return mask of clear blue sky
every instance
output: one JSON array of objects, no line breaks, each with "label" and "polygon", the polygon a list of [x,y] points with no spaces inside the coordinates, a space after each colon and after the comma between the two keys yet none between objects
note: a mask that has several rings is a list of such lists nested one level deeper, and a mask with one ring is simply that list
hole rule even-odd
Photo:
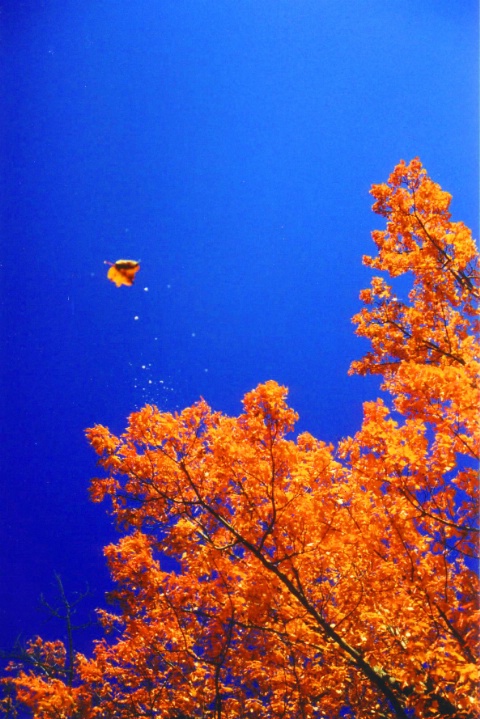
[{"label": "clear blue sky", "polygon": [[[478,12],[476,0],[405,0],[401,3],[382,0],[100,0],[4,0],[0,3],[2,87],[0,118],[2,238],[0,292],[2,352],[1,399],[2,465],[0,516],[0,647],[8,648],[18,634],[56,636],[59,629],[36,610],[40,592],[50,595],[54,570],[62,575],[67,591],[82,590],[87,580],[94,592],[88,607],[100,604],[108,582],[101,547],[116,536],[104,507],[90,504],[87,494],[88,481],[96,472],[95,457],[83,438],[83,428],[99,422],[121,432],[127,415],[148,400],[169,411],[189,405],[202,395],[215,409],[238,414],[242,395],[267,378],[289,385],[291,403],[301,414],[300,428],[330,442],[357,431],[363,401],[378,396],[377,380],[346,377],[349,363],[366,349],[354,336],[350,318],[359,309],[358,292],[369,283],[370,273],[361,266],[361,255],[373,251],[369,232],[382,223],[371,211],[370,184],[385,181],[398,160],[420,156],[432,177],[454,196],[453,214],[478,231]],[[117,289],[107,281],[104,261],[124,257],[142,260],[134,287]]]}]

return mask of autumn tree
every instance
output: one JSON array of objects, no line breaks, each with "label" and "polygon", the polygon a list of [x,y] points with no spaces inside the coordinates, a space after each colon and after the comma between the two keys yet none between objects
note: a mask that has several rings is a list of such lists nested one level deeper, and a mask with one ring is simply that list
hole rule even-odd
[{"label": "autumn tree", "polygon": [[[476,301],[478,294],[475,247],[469,229],[449,217],[450,196],[429,178],[418,160],[398,164],[387,183],[373,186],[374,211],[386,219],[386,229],[372,233],[379,253],[363,261],[381,274],[360,294],[365,305],[354,319],[358,334],[371,340],[371,352],[352,365],[351,372],[380,374],[385,397],[365,404],[361,430],[334,448],[306,433],[292,438],[297,415],[286,403],[287,389],[269,380],[246,395],[238,418],[212,411],[203,400],[175,415],[148,405],[131,415],[125,433],[118,437],[101,425],[87,430],[87,435],[105,475],[92,481],[91,496],[98,503],[108,496],[122,537],[104,549],[115,586],[113,611],[99,611],[107,635],[93,647],[92,657],[76,654],[74,680],[70,682],[63,645],[34,640],[31,651],[43,653],[47,673],[18,668],[9,685],[38,718],[78,717],[110,719],[206,717],[326,718],[473,718],[479,710],[475,700],[478,584],[474,561],[478,535],[477,470],[479,458]],[[404,297],[390,285],[401,275],[412,278],[409,293]]]}]

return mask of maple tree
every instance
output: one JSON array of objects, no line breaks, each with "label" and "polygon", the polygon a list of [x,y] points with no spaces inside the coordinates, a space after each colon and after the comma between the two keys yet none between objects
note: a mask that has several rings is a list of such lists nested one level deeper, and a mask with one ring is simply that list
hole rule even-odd
[{"label": "maple tree", "polygon": [[[386,218],[386,229],[372,233],[379,253],[363,262],[381,273],[361,295],[364,306],[354,318],[357,334],[370,339],[371,351],[352,365],[350,372],[380,374],[386,399],[365,403],[361,430],[333,447],[305,433],[292,437],[297,414],[286,404],[287,389],[270,380],[244,396],[242,414],[233,418],[211,410],[204,400],[174,415],[149,405],[131,415],[124,435],[115,436],[103,425],[86,431],[106,476],[92,480],[91,497],[98,503],[108,496],[122,537],[104,549],[116,589],[111,596],[115,609],[98,611],[106,632],[89,657],[77,653],[72,674],[63,643],[34,640],[29,650],[36,662],[33,667],[14,666],[15,672],[5,683],[38,719],[77,717],[111,719],[205,717],[332,718],[340,717],[467,718],[476,716],[478,582],[473,561],[478,549],[478,357],[476,307],[479,282],[475,244],[466,225],[450,221],[450,196],[429,178],[418,159],[397,165],[386,184],[373,185],[374,211]],[[411,276],[411,290],[401,300],[386,279]]]}]

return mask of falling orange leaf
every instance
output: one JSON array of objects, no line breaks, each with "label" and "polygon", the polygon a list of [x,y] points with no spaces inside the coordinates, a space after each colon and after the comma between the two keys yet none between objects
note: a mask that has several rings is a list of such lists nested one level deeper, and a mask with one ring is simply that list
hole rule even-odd
[{"label": "falling orange leaf", "polygon": [[133,285],[136,273],[140,270],[140,266],[139,262],[132,260],[126,260],[122,259],[112,263],[105,261],[105,264],[111,265],[107,275],[108,279],[115,283],[118,288],[122,285],[131,286]]}]

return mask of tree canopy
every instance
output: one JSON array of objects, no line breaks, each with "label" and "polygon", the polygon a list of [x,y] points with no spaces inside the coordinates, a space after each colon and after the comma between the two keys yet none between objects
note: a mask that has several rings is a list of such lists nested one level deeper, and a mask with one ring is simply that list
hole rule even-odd
[{"label": "tree canopy", "polygon": [[[449,215],[451,196],[430,179],[418,159],[397,166],[385,184],[373,185],[374,211],[386,219],[386,229],[372,232],[378,254],[363,261],[378,273],[361,293],[363,307],[354,319],[357,334],[370,340],[371,350],[351,367],[351,373],[381,375],[384,398],[365,403],[360,430],[333,447],[305,432],[295,437],[296,412],[287,405],[287,389],[271,379],[244,396],[242,413],[234,418],[212,410],[203,399],[176,415],[148,405],[130,415],[125,433],[117,437],[101,424],[86,430],[104,475],[91,481],[91,498],[98,503],[108,496],[121,538],[104,549],[115,587],[112,611],[98,610],[106,637],[95,643],[90,657],[78,653],[70,660],[62,643],[35,639],[30,646],[31,666],[15,663],[6,685],[5,711],[13,711],[12,695],[39,719],[84,717],[88,719],[264,717],[274,719],[333,719],[338,717],[471,718],[477,715],[478,579],[474,562],[478,547],[478,349],[476,308],[479,280],[476,249],[469,229]],[[401,274],[412,279],[405,297],[392,286]]]}]

